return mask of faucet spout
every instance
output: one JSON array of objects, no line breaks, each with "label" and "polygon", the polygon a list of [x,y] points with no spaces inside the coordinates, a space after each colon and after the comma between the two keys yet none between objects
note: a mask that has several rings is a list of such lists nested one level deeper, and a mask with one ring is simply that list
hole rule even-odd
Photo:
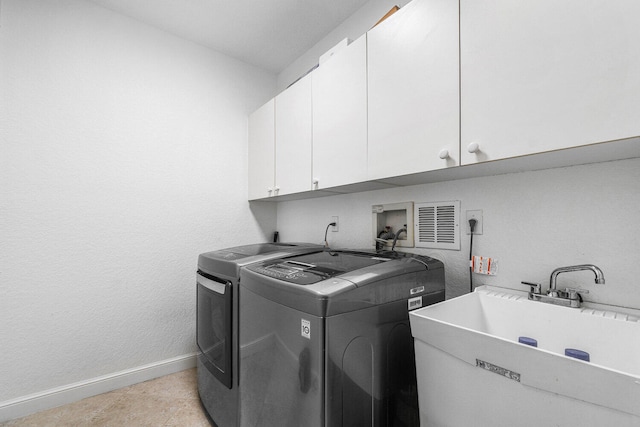
[{"label": "faucet spout", "polygon": [[592,271],[595,275],[595,284],[604,284],[605,282],[604,274],[600,268],[594,265],[590,264],[586,264],[584,265],[577,265],[573,266],[561,267],[556,269],[551,273],[549,289],[549,294],[557,294],[556,287],[557,276],[561,273],[588,270]]},{"label": "faucet spout", "polygon": [[596,273],[595,283],[598,284],[605,284],[605,280],[604,276],[602,272],[599,268],[596,267],[594,270],[595,275]]}]

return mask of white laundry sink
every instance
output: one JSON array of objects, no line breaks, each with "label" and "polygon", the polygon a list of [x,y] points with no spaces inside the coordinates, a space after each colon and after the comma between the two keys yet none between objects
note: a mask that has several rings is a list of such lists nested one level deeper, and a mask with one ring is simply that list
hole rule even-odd
[{"label": "white laundry sink", "polygon": [[[473,293],[414,311],[410,315],[412,333],[415,339],[421,426],[529,426],[552,425],[557,426],[594,425],[640,426],[640,313],[627,314],[590,308],[568,308],[528,300],[525,293],[492,287],[480,287]],[[565,356],[567,348],[589,353],[589,362]],[[537,347],[518,343],[520,336],[537,340]]]}]

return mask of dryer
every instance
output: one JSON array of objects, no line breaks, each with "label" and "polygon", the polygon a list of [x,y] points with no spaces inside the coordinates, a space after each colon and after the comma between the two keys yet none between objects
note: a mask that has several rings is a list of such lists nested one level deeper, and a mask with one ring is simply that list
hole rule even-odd
[{"label": "dryer", "polygon": [[321,250],[317,252],[254,264],[240,271],[240,290],[242,297],[242,309],[240,313],[240,359],[241,409],[240,426],[247,427],[288,426],[292,427],[361,426],[418,426],[419,420],[413,342],[409,321],[409,311],[444,300],[444,270],[442,262],[429,257],[396,252],[342,251]]},{"label": "dryer", "polygon": [[238,423],[239,397],[239,373],[238,322],[239,304],[238,291],[239,273],[242,268],[253,263],[319,250],[320,245],[301,243],[262,243],[224,249],[201,254],[198,259],[197,284],[197,310],[196,333],[198,351],[197,358],[197,378],[199,395],[205,409],[218,427],[236,427]]}]

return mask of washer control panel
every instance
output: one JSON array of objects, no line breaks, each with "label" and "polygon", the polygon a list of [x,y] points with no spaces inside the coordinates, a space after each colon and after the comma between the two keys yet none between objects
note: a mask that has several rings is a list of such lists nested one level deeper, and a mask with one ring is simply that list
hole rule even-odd
[{"label": "washer control panel", "polygon": [[309,285],[327,279],[343,272],[343,271],[321,267],[315,265],[293,261],[275,261],[277,262],[247,267],[251,270],[261,274],[281,280],[301,285]]}]

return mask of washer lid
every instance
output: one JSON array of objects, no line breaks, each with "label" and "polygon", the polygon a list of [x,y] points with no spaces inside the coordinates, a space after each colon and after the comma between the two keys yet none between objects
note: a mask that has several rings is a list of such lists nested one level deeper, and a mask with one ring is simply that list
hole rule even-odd
[{"label": "washer lid", "polygon": [[321,317],[330,316],[367,308],[378,305],[437,292],[444,296],[444,273],[441,261],[418,255],[392,252],[380,253],[360,251],[325,250],[279,258],[247,266],[240,271],[240,292],[250,291],[266,299],[281,305]]},{"label": "washer lid", "polygon": [[203,254],[211,258],[224,259],[230,260],[231,259],[240,259],[252,256],[271,253],[286,250],[298,246],[298,244],[290,243],[260,243],[258,244],[254,244],[228,248]]},{"label": "washer lid", "polygon": [[327,250],[296,256],[285,259],[278,259],[250,268],[256,272],[288,282],[300,285],[310,285],[333,277],[393,260],[393,258],[378,256],[372,253],[349,251],[332,251]]},{"label": "washer lid", "polygon": [[219,250],[200,254],[198,260],[198,268],[205,272],[216,276],[233,277],[237,277],[239,267],[262,261],[269,259],[281,259],[282,257],[317,250],[322,247],[316,244],[304,243],[261,243],[229,248]]}]

